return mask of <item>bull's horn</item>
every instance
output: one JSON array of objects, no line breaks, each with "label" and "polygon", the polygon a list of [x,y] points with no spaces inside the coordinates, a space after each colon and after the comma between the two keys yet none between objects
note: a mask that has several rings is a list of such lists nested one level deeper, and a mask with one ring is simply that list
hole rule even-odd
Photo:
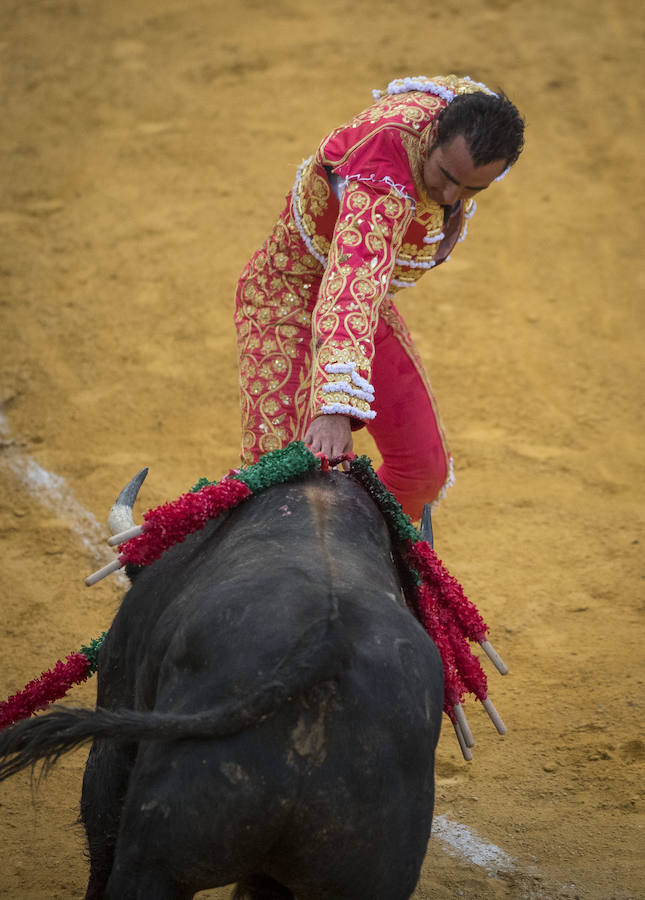
[{"label": "bull's horn", "polygon": [[433,549],[433,534],[431,514],[431,507],[430,503],[425,503],[424,505],[421,522],[420,533],[421,540],[428,542]]},{"label": "bull's horn", "polygon": [[133,517],[133,506],[141,486],[147,475],[149,467],[145,467],[136,475],[120,493],[111,509],[108,518],[108,524],[111,534],[116,536],[135,527]]}]

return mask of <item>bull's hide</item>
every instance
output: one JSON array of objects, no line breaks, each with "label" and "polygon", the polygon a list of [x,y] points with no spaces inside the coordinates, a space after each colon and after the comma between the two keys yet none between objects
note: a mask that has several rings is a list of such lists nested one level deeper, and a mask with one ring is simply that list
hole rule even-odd
[{"label": "bull's hide", "polygon": [[317,473],[295,483],[270,488],[206,526],[137,575],[104,641],[99,657],[97,710],[76,712],[64,709],[15,725],[0,737],[0,754],[11,759],[11,772],[94,738],[84,778],[82,816],[89,840],[91,871],[88,898],[188,898],[200,890],[239,881],[238,897],[313,900],[406,900],[415,888],[430,832],[433,803],[433,762],[443,705],[442,663],[434,645],[404,603],[388,531],[380,513],[365,491],[341,472]]}]

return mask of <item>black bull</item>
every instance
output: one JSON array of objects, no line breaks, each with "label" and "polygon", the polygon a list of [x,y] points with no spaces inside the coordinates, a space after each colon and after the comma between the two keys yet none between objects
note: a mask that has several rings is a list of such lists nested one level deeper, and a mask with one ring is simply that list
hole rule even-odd
[{"label": "black bull", "polygon": [[197,891],[238,881],[236,898],[297,898],[301,900],[404,900],[414,892],[430,833],[434,796],[434,753],[439,734],[443,700],[442,664],[435,646],[406,606],[386,524],[369,495],[346,475],[333,471],[265,490],[210,524],[139,573],[121,605],[99,654],[97,711],[62,709],[15,725],[0,736],[1,778],[44,758],[50,763],[75,746],[93,739],[84,777],[81,811],[92,863],[87,898],[158,900],[192,897]]}]

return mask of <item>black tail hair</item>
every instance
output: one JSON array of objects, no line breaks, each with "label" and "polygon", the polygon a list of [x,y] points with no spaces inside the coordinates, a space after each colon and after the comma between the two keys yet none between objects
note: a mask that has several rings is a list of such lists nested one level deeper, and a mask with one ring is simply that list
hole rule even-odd
[{"label": "black tail hair", "polygon": [[213,710],[183,715],[127,709],[111,710],[99,707],[95,710],[61,707],[41,716],[19,722],[0,732],[0,781],[43,760],[42,775],[46,775],[62,755],[95,738],[105,738],[123,742],[135,742],[141,740],[170,741],[190,739],[216,739],[232,735],[273,714],[282,704],[318,683],[332,678],[351,655],[351,649],[341,627],[336,603],[334,599],[327,615],[311,622],[290,654],[277,665],[271,678],[246,697],[225,702]]}]

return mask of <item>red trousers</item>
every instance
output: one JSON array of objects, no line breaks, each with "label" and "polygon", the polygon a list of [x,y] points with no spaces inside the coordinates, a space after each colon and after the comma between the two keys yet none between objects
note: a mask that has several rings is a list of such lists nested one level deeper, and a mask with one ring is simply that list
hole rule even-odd
[{"label": "red trousers", "polygon": [[[308,253],[287,205],[270,237],[245,267],[237,287],[235,320],[238,336],[242,417],[242,463],[253,464],[262,454],[304,437],[310,418],[309,402],[312,349],[311,317],[323,272],[322,265]],[[428,378],[405,324],[389,298],[382,302],[375,332],[371,377],[375,398],[371,406],[377,416],[365,423],[384,461],[377,474],[413,520],[420,518],[424,503],[438,501],[452,481],[449,452]]]},{"label": "red trousers", "polygon": [[[431,388],[404,324],[396,311],[392,310],[400,324],[396,331],[381,317],[375,334],[375,351],[372,369],[372,381],[375,397],[372,407],[378,415],[366,425],[381,454],[383,462],[377,474],[402,505],[404,511],[413,519],[420,518],[425,501],[434,502],[441,498],[452,482],[451,461]],[[408,339],[402,343],[404,335]]]}]

